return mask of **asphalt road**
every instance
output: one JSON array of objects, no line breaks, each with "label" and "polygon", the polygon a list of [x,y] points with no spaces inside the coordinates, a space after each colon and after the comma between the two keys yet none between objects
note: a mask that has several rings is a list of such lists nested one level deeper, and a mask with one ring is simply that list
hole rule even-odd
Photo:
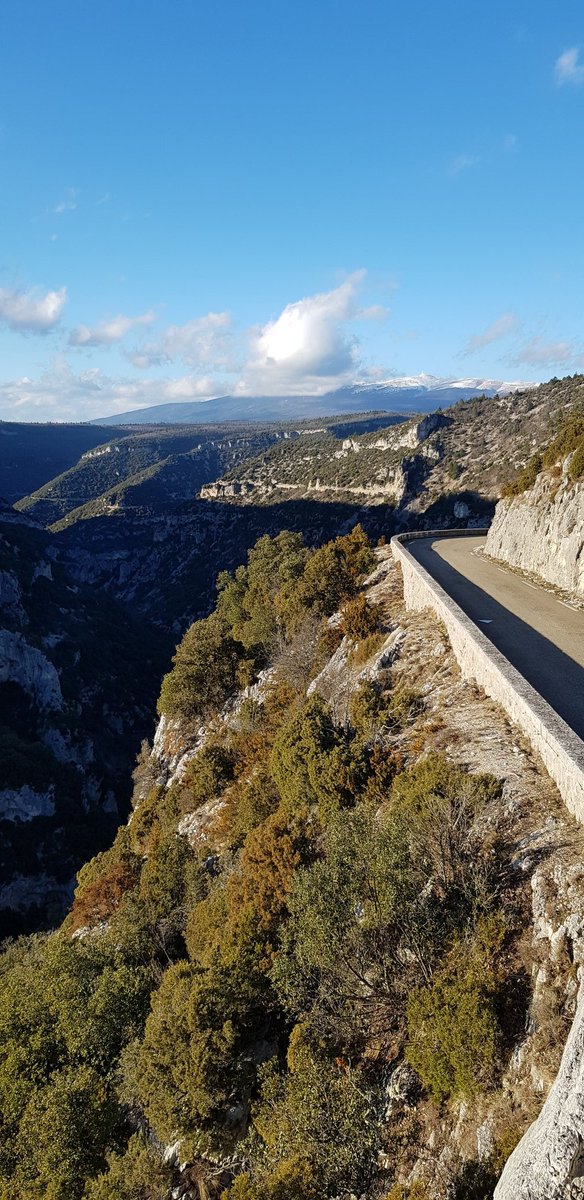
[{"label": "asphalt road", "polygon": [[428,571],[460,607],[580,737],[584,739],[584,611],[572,608],[553,594],[523,579],[518,575],[484,559],[474,552],[485,543],[484,537],[468,538],[429,538],[407,542],[407,549]]}]

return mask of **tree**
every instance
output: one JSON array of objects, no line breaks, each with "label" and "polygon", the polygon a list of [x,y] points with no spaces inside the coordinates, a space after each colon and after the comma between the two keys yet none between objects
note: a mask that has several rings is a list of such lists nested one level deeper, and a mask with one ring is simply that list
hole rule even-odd
[{"label": "tree", "polygon": [[236,687],[238,661],[242,651],[241,644],[236,642],[230,634],[228,626],[219,613],[215,612],[205,619],[196,622],[188,629],[173,658],[174,667],[163,679],[158,706],[160,715],[190,719],[202,718],[221,707]]}]

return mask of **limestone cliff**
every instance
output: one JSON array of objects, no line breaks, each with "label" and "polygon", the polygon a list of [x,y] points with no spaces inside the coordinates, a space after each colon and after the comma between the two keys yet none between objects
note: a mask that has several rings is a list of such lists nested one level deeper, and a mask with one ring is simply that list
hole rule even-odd
[{"label": "limestone cliff", "polygon": [[569,475],[570,457],[554,470],[542,471],[537,477],[533,486],[520,495],[499,501],[484,550],[488,555],[516,567],[533,573],[559,588],[584,596],[584,482],[573,482]]},{"label": "limestone cliff", "polygon": [[0,750],[2,765],[0,780],[0,936],[54,924],[62,917],[71,895],[75,872],[85,859],[110,841],[115,826],[127,812],[129,770],[154,704],[154,681],[164,661],[156,646],[156,635],[135,622],[124,609],[86,584],[74,580],[53,537],[8,506],[0,510]]}]

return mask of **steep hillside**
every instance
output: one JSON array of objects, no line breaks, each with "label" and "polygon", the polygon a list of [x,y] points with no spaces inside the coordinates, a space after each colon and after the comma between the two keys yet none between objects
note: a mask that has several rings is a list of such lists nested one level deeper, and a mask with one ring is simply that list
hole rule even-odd
[{"label": "steep hillside", "polygon": [[506,497],[498,503],[485,548],[485,554],[536,575],[558,588],[584,597],[584,415],[569,420],[544,453],[537,452],[516,480],[508,487]]},{"label": "steep hillside", "polygon": [[119,430],[100,429],[84,424],[50,424],[20,423],[0,421],[0,495],[11,504],[37,489],[75,464],[82,454],[103,443],[108,436],[119,436]]},{"label": "steep hillside", "polygon": [[108,844],[128,804],[128,774],[140,739],[148,728],[156,692],[156,676],[164,662],[163,643],[155,632],[137,623],[112,600],[71,579],[54,539],[8,507],[0,511],[0,730],[2,769],[0,792],[1,854],[0,929],[3,933],[54,924],[68,905],[74,873],[95,849]]},{"label": "steep hillside", "polygon": [[0,969],[0,1193],[15,1200],[52,1194],[72,1200],[167,1200],[171,1194],[189,1200],[349,1200],[488,1200],[508,1153],[537,1113],[553,1080],[576,1001],[584,902],[579,835],[540,765],[497,707],[461,678],[443,631],[429,615],[404,612],[399,571],[384,547],[373,553],[358,529],[312,553],[292,533],[261,540],[235,575],[220,577],[216,611],[189,630],[163,683],[155,745],[143,747],[135,774],[134,812],[110,848],[82,870],[72,912],[59,934],[9,948]]},{"label": "steep hillside", "polygon": [[576,376],[510,395],[464,401],[425,420],[415,418],[405,427],[345,439],[341,445],[325,433],[309,444],[278,445],[256,460],[244,465],[202,491],[203,497],[221,497],[248,504],[271,502],[280,497],[318,493],[322,499],[335,498],[370,504],[390,500],[398,507],[400,524],[450,524],[491,511],[505,481],[554,436],[558,421],[581,403],[584,396],[584,376]]},{"label": "steep hillside", "polygon": [[66,472],[52,479],[41,488],[19,501],[17,508],[47,527],[66,519],[70,521],[98,514],[118,505],[141,505],[162,508],[194,496],[201,486],[223,470],[236,465],[266,448],[282,435],[277,431],[242,431],[225,430],[222,437],[212,436],[210,430],[178,429],[138,433],[114,439],[85,452],[77,463]]}]

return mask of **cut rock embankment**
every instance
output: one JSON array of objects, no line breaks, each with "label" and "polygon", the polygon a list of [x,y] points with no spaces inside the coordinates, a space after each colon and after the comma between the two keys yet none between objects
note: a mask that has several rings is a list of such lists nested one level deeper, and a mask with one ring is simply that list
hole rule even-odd
[{"label": "cut rock embankment", "polygon": [[537,575],[552,585],[584,597],[584,482],[573,482],[569,475],[570,458],[562,464],[561,476],[548,471],[541,472],[532,487],[517,497],[501,500],[497,505],[494,518],[487,537],[485,552],[488,556]]}]

